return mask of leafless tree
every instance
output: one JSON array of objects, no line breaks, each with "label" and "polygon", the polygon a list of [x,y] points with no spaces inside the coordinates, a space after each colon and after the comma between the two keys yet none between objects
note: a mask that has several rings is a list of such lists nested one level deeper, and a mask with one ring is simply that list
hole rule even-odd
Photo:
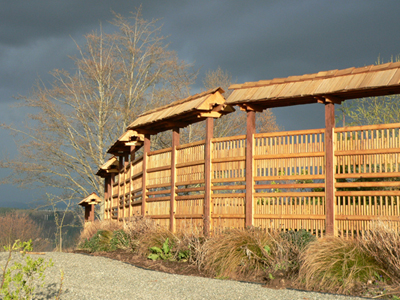
[{"label": "leafless tree", "polygon": [[195,77],[189,65],[179,60],[174,52],[168,50],[165,38],[161,35],[159,22],[155,20],[147,21],[142,18],[140,8],[128,18],[116,14],[111,24],[115,26],[116,31],[112,34],[105,34],[100,26],[99,32],[93,32],[85,36],[86,44],[82,47],[77,45],[80,55],[72,59],[75,65],[75,72],[71,74],[64,70],[55,70],[51,73],[54,79],[50,85],[39,80],[28,97],[20,97],[21,106],[33,108],[26,127],[21,129],[8,124],[0,125],[21,136],[18,142],[19,154],[16,159],[4,159],[0,161],[0,167],[13,170],[7,181],[21,185],[30,184],[61,189],[69,195],[76,195],[79,199],[94,191],[101,196],[104,190],[102,179],[95,175],[97,168],[106,161],[106,151],[137,115],[150,107],[158,106],[188,96],[189,88]]}]

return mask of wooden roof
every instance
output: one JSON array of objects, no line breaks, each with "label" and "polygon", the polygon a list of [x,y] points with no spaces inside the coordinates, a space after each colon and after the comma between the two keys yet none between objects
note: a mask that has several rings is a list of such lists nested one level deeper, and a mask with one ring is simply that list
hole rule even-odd
[{"label": "wooden roof", "polygon": [[132,123],[127,128],[138,131],[136,132],[153,134],[178,127],[182,128],[194,123],[204,120],[208,117],[219,118],[220,116],[235,111],[232,107],[227,105],[225,98],[220,94],[225,91],[219,87],[214,89],[188,97],[184,99],[173,102],[169,104],[149,111],[141,115]]},{"label": "wooden roof", "polygon": [[117,157],[115,156],[113,156],[106,162],[101,166],[100,167],[96,174],[96,175],[104,178],[112,173],[118,173],[119,166],[119,162]]},{"label": "wooden roof", "polygon": [[97,205],[95,204],[101,203],[102,199],[101,201],[100,197],[94,192],[85,198],[80,202],[78,204],[82,206],[86,206],[94,204]]},{"label": "wooden roof", "polygon": [[144,139],[144,135],[140,134],[133,130],[127,130],[124,134],[120,136],[116,142],[108,149],[107,153],[109,153],[115,155],[122,155],[126,153],[130,153],[130,147],[132,146],[137,147],[141,147],[143,144]]},{"label": "wooden roof", "polygon": [[285,78],[277,78],[270,80],[265,80],[232,85],[228,88],[234,90],[227,100],[227,103],[231,105],[238,105],[245,109],[265,109],[267,108],[321,102],[332,102],[339,103],[344,100],[360,98],[372,96],[380,96],[400,93],[400,62],[372,65],[359,68],[351,68],[340,70],[323,71],[313,74],[307,74],[300,76],[292,76]]}]

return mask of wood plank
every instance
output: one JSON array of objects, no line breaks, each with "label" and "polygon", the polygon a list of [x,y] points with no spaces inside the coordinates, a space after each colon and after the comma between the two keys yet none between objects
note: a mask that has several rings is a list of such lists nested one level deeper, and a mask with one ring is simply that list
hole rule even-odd
[{"label": "wood plank", "polygon": [[378,182],[338,182],[334,185],[338,188],[349,188],[368,187],[400,187],[400,181],[382,181]]},{"label": "wood plank", "polygon": [[193,166],[197,165],[201,165],[204,164],[204,160],[197,160],[197,161],[182,163],[177,164],[176,167],[177,168],[181,168]]},{"label": "wood plank", "polygon": [[257,214],[253,217],[256,219],[282,219],[303,220],[324,220],[326,219],[325,215],[311,214],[263,214]]},{"label": "wood plank", "polygon": [[213,195],[212,193],[212,198],[242,198],[246,196],[246,193],[214,193]]},{"label": "wood plank", "polygon": [[154,155],[159,154],[170,152],[172,149],[170,146],[169,148],[159,149],[161,150],[150,151],[148,154],[149,157]]},{"label": "wood plank", "polygon": [[167,197],[157,197],[147,198],[146,201],[147,203],[152,202],[159,202],[168,201],[170,200],[170,196],[165,196]]},{"label": "wood plank", "polygon": [[212,214],[212,218],[231,219],[245,219],[245,214]]},{"label": "wood plank", "polygon": [[274,188],[281,189],[288,189],[307,188],[324,188],[326,184],[322,183],[303,183],[301,184],[270,184],[254,185],[255,189],[276,189]]},{"label": "wood plank", "polygon": [[246,135],[237,135],[239,136],[228,137],[212,138],[211,142],[214,143],[227,141],[238,140],[245,139],[246,137]]},{"label": "wood plank", "polygon": [[189,188],[177,189],[176,192],[177,193],[191,192],[198,191],[203,191],[206,189],[203,187],[198,187],[194,188]]},{"label": "wood plank", "polygon": [[257,133],[253,136],[256,138],[269,137],[281,137],[285,136],[304,135],[311,134],[324,133],[325,131],[325,129],[323,128],[321,129],[311,129],[305,130],[289,131],[285,131],[266,133]]},{"label": "wood plank", "polygon": [[336,196],[400,196],[400,191],[390,191],[384,190],[382,191],[338,191],[336,192]]},{"label": "wood plank", "polygon": [[247,179],[244,177],[238,177],[236,178],[218,178],[212,179],[212,183],[218,183],[235,182],[243,182]]},{"label": "wood plank", "polygon": [[277,159],[292,158],[311,157],[322,157],[326,154],[323,152],[304,152],[302,153],[286,153],[272,154],[256,155],[254,156],[254,160],[271,159]]},{"label": "wood plank", "polygon": [[355,150],[340,151],[336,151],[335,154],[337,156],[348,156],[363,155],[367,155],[386,154],[396,154],[400,153],[400,148],[388,148],[390,149],[384,148],[379,148],[375,149]]},{"label": "wood plank", "polygon": [[147,185],[147,189],[154,189],[159,188],[170,187],[170,184],[168,183],[164,183],[166,184],[161,184]]},{"label": "wood plank", "polygon": [[199,141],[186,144],[180,145],[177,147],[177,150],[179,150],[187,148],[197,146],[206,144],[204,140],[201,141]]},{"label": "wood plank", "polygon": [[335,167],[334,160],[335,156],[334,149],[334,138],[335,116],[334,103],[325,103],[325,198],[326,220],[326,235],[331,236],[335,235],[335,176],[334,178],[335,171]]},{"label": "wood plank", "polygon": [[177,201],[185,200],[198,199],[204,199],[204,194],[199,194],[197,195],[191,195],[177,196],[175,197]]},{"label": "wood plank", "polygon": [[281,175],[283,176],[277,175],[279,176],[262,176],[254,177],[254,180],[257,181],[269,181],[288,180],[314,180],[325,179],[325,175]]},{"label": "wood plank", "polygon": [[245,156],[241,156],[237,157],[228,157],[218,158],[214,158],[212,159],[212,163],[217,163],[228,162],[245,161]]},{"label": "wood plank", "polygon": [[170,217],[169,213],[168,215],[148,215],[146,216],[152,219],[169,219]]},{"label": "wood plank", "polygon": [[171,168],[171,166],[169,165],[167,166],[163,166],[159,167],[149,168],[147,169],[147,173],[151,173],[163,171],[172,169]]},{"label": "wood plank", "polygon": [[323,192],[274,192],[272,193],[255,193],[255,197],[269,197],[269,198],[273,197],[277,198],[275,197],[325,197],[325,193]]},{"label": "wood plank", "polygon": [[150,151],[150,136],[149,134],[145,134],[143,149],[143,153],[142,172],[142,198],[141,215],[144,216],[146,215],[146,198],[147,186],[146,188],[147,180],[147,174],[148,154]]},{"label": "wood plank", "polygon": [[212,186],[211,190],[242,190],[246,189],[246,185],[225,185],[221,186]]},{"label": "wood plank", "polygon": [[169,189],[167,190],[155,191],[151,191],[146,193],[146,196],[155,195],[166,194],[170,194],[171,191]]},{"label": "wood plank", "polygon": [[177,219],[203,219],[203,214],[176,214],[175,217]]},{"label": "wood plank", "polygon": [[349,126],[337,128],[335,128],[334,132],[340,132],[359,131],[372,130],[385,129],[400,128],[400,123],[393,123],[389,124],[383,124],[371,125],[353,126]]},{"label": "wood plank", "polygon": [[394,216],[370,215],[336,215],[336,220],[356,221],[375,221],[373,220],[380,221],[389,221],[400,222],[400,216]]},{"label": "wood plank", "polygon": [[336,179],[353,178],[359,179],[364,178],[383,178],[400,177],[400,172],[382,172],[380,173],[354,173],[336,174],[335,177]]},{"label": "wood plank", "polygon": [[204,184],[204,180],[193,180],[191,181],[185,181],[177,182],[176,185],[177,186],[194,185],[197,184]]}]

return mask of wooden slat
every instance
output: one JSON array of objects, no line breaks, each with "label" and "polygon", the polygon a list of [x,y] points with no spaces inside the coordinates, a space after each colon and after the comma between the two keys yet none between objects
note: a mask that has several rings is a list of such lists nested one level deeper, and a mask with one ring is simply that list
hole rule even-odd
[{"label": "wooden slat", "polygon": [[323,175],[292,175],[286,176],[288,175],[284,175],[280,176],[262,176],[254,177],[254,180],[257,181],[269,181],[288,180],[316,180],[323,179],[326,177]]},{"label": "wooden slat", "polygon": [[230,162],[241,161],[245,161],[246,156],[242,156],[238,157],[230,157],[218,158],[214,158],[212,159],[212,163]]},{"label": "wooden slat", "polygon": [[151,168],[147,169],[147,173],[159,172],[161,171],[170,170],[171,168],[170,164],[169,166],[164,166]]},{"label": "wooden slat", "polygon": [[358,182],[354,181],[356,182],[338,182],[335,184],[336,188],[349,188],[368,187],[400,187],[400,181],[393,181],[367,182]]},{"label": "wooden slat", "polygon": [[213,143],[227,141],[238,140],[247,138],[246,137],[246,135],[237,135],[239,136],[230,137],[226,137],[214,138],[210,141]]},{"label": "wooden slat", "polygon": [[148,198],[147,197],[146,202],[157,202],[168,201],[170,200],[170,196],[165,196],[167,197],[156,197]]},{"label": "wooden slat", "polygon": [[191,185],[198,184],[204,184],[204,180],[193,180],[191,181],[187,181],[177,182],[176,185],[177,186]]},{"label": "wooden slat", "polygon": [[190,162],[184,163],[180,163],[176,165],[176,168],[182,168],[191,166],[200,165],[204,164],[204,160],[199,160],[197,161]]},{"label": "wooden slat", "polygon": [[246,185],[225,185],[221,186],[212,186],[211,190],[241,190],[246,189]]},{"label": "wooden slat", "polygon": [[169,189],[167,190],[155,191],[151,191],[146,193],[147,196],[154,195],[166,194],[170,194],[171,191]]},{"label": "wooden slat", "polygon": [[210,196],[213,198],[238,198],[245,197],[246,194],[244,193],[215,193]]},{"label": "wooden slat", "polygon": [[374,130],[385,129],[400,128],[400,123],[392,123],[390,124],[383,124],[371,125],[355,126],[351,126],[336,128],[334,129],[335,133],[338,132],[344,132],[359,131]]},{"label": "wooden slat", "polygon": [[212,183],[218,183],[235,182],[244,182],[246,180],[245,177],[238,177],[236,178],[218,178],[212,179]]},{"label": "wooden slat", "polygon": [[396,154],[400,153],[400,148],[391,148],[387,149],[383,148],[379,149],[370,149],[358,150],[338,151],[335,152],[335,156],[347,156],[351,155],[353,156],[358,155],[385,154]]},{"label": "wooden slat", "polygon": [[171,152],[172,148],[170,147],[168,148],[162,149],[149,152],[148,155],[149,157],[154,155],[159,154],[170,152]]},{"label": "wooden slat", "polygon": [[400,196],[400,190],[398,191],[338,191],[336,192],[336,196]]},{"label": "wooden slat", "polygon": [[179,201],[185,200],[196,199],[204,199],[204,194],[200,194],[196,195],[188,195],[180,196],[176,196],[176,200]]},{"label": "wooden slat", "polygon": [[320,133],[324,133],[325,131],[325,129],[312,129],[308,130],[304,130],[290,131],[280,132],[262,133],[258,133],[254,135],[255,138],[268,137],[290,136],[299,135],[315,134]]},{"label": "wooden slat", "polygon": [[201,141],[195,142],[190,143],[177,146],[177,150],[179,150],[187,148],[197,146],[206,144],[204,140]]},{"label": "wooden slat", "polygon": [[311,157],[322,157],[326,154],[323,152],[306,152],[302,153],[287,153],[275,154],[259,155],[255,155],[254,158],[255,160],[268,159],[277,159],[292,158]]},{"label": "wooden slat", "polygon": [[213,214],[211,215],[214,220],[214,218],[229,219],[245,219],[245,215],[243,214]]},{"label": "wooden slat", "polygon": [[303,220],[301,219],[308,220],[325,220],[325,215],[309,214],[262,214],[258,214],[254,215],[255,220],[256,219],[286,219]]},{"label": "wooden slat", "polygon": [[166,183],[167,184],[159,184],[151,185],[147,185],[147,189],[154,189],[159,188],[170,187],[170,184]]},{"label": "wooden slat", "polygon": [[203,214],[176,214],[175,217],[177,219],[201,219],[203,218]]},{"label": "wooden slat", "polygon": [[326,193],[322,192],[275,192],[273,193],[255,193],[255,197],[324,197]]},{"label": "wooden slat", "polygon": [[359,179],[364,178],[385,178],[396,177],[400,177],[400,172],[384,172],[379,173],[354,173],[336,174],[335,177],[336,179],[353,178]]},{"label": "wooden slat", "polygon": [[177,193],[191,192],[198,191],[203,191],[206,189],[203,187],[199,187],[195,188],[191,188],[177,189],[176,192]]},{"label": "wooden slat", "polygon": [[169,213],[168,215],[148,215],[146,216],[152,219],[169,219],[170,217]]},{"label": "wooden slat", "polygon": [[307,188],[324,188],[326,184],[322,183],[301,183],[299,184],[269,184],[255,185],[255,189],[288,189]]}]

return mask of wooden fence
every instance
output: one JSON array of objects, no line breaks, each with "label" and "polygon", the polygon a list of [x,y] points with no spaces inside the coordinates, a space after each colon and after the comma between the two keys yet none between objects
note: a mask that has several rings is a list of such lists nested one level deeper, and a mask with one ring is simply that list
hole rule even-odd
[{"label": "wooden fence", "polygon": [[[154,219],[162,226],[175,230],[196,226],[201,228],[206,225],[213,231],[231,228],[243,228],[248,224],[265,229],[274,228],[289,230],[305,229],[319,236],[324,236],[326,228],[326,180],[325,167],[327,162],[324,139],[325,129],[253,134],[252,173],[246,173],[246,135],[211,139],[209,148],[203,141],[150,152],[137,159],[121,158],[121,171],[106,181],[105,219],[116,219],[121,221],[131,216],[144,214]],[[399,197],[400,193],[400,124],[381,125],[335,128],[333,138],[334,193],[333,224],[337,235],[350,236],[361,230],[367,230],[373,220],[382,220],[399,231],[400,219]],[[252,204],[246,207],[246,194],[252,192]],[[212,158],[207,160],[207,150]],[[246,182],[251,182],[251,186],[246,187]]]}]

